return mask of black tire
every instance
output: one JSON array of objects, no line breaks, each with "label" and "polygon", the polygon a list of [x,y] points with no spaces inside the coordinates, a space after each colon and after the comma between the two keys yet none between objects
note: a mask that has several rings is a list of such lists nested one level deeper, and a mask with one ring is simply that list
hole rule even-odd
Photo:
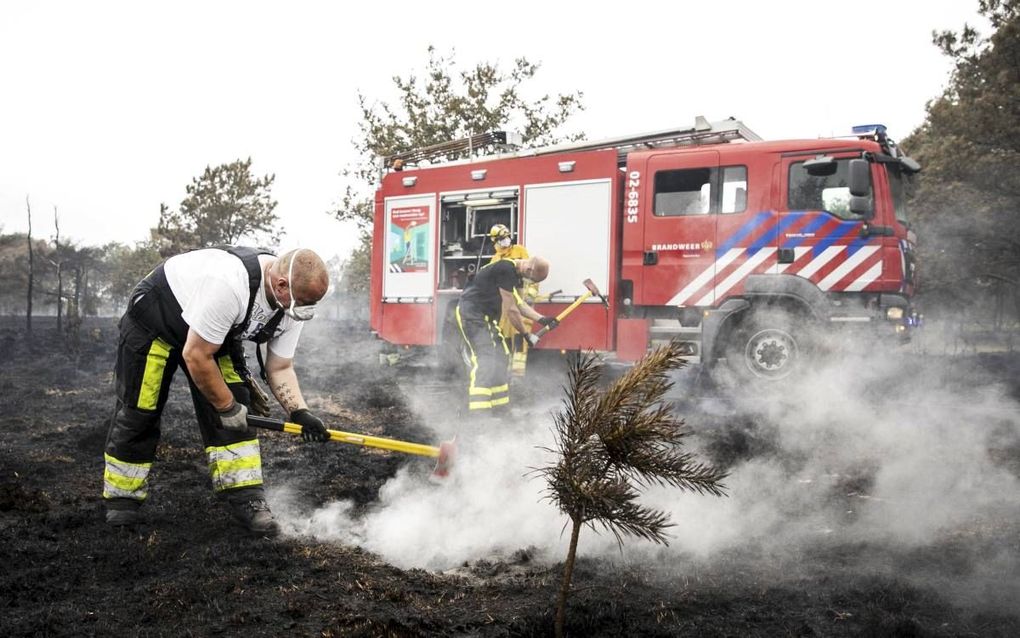
[{"label": "black tire", "polygon": [[727,366],[738,381],[765,384],[782,381],[800,373],[811,358],[813,350],[810,323],[799,315],[774,309],[764,310],[755,310],[734,329],[726,349]]}]

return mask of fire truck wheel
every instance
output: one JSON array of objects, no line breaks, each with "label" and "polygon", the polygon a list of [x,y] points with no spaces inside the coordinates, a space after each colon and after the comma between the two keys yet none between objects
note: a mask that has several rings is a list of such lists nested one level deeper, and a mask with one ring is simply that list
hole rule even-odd
[{"label": "fire truck wheel", "polygon": [[735,332],[727,350],[727,360],[731,369],[738,378],[753,382],[772,382],[784,379],[803,368],[810,348],[806,339],[806,326],[796,320],[795,316],[783,311],[758,312],[747,318]]}]

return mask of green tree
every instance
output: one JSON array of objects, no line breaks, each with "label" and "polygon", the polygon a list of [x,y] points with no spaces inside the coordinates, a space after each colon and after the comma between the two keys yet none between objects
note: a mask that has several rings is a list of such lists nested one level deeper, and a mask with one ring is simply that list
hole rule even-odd
[{"label": "green tree", "polygon": [[990,282],[1011,283],[1014,289],[1020,278],[1020,171],[1015,170],[1020,164],[1020,0],[979,0],[979,13],[988,19],[995,33],[986,38],[968,24],[959,31],[935,32],[932,40],[955,65],[945,92],[928,103],[925,123],[902,143],[924,166],[912,204],[921,244],[922,293],[954,310],[991,307],[977,296],[987,293]]},{"label": "green tree", "polygon": [[114,312],[122,312],[126,306],[128,297],[136,284],[162,260],[156,241],[151,241],[139,242],[132,246],[128,246],[118,243],[107,244],[101,249],[102,259],[98,267],[99,277],[102,283],[96,285],[102,287],[100,294],[110,303]]},{"label": "green tree", "polygon": [[517,58],[508,71],[491,62],[480,62],[470,68],[460,70],[451,56],[442,56],[430,45],[424,74],[392,77],[398,97],[395,104],[371,100],[359,92],[358,97],[362,118],[359,124],[359,136],[352,142],[360,160],[340,172],[347,182],[341,201],[331,213],[339,220],[355,222],[361,232],[360,246],[349,264],[346,279],[355,290],[367,290],[373,213],[372,191],[377,184],[382,168],[379,158],[389,155],[494,130],[508,130],[520,133],[525,147],[533,147],[582,138],[581,134],[561,134],[560,129],[572,115],[583,108],[583,93],[545,94],[533,99],[526,98],[526,86],[535,78],[541,66],[524,58]]},{"label": "green tree", "polygon": [[159,224],[155,230],[162,244],[160,250],[164,257],[195,248],[223,244],[236,244],[242,239],[274,245],[278,244],[280,232],[275,227],[279,219],[274,210],[277,205],[270,192],[276,175],[268,175],[258,178],[251,171],[252,159],[248,159],[206,168],[201,176],[193,179],[192,184],[186,187],[186,196],[176,211],[161,203]]},{"label": "green tree", "polygon": [[[23,232],[9,235],[0,235],[0,314],[22,313],[34,306],[33,316],[38,316],[40,309],[52,305],[56,298],[56,261],[55,250],[52,243],[43,239],[31,238]],[[33,290],[31,306],[26,293]]]},{"label": "green tree", "polygon": [[343,265],[342,276],[339,284],[339,290],[349,298],[357,296],[363,296],[368,290],[370,278],[370,261],[372,245],[370,233],[363,232],[361,240]]},{"label": "green tree", "polygon": [[596,530],[596,523],[610,531],[621,545],[625,534],[668,545],[664,530],[672,525],[666,513],[639,505],[638,487],[656,484],[717,496],[725,496],[725,473],[695,461],[693,455],[683,450],[683,439],[690,433],[662,400],[673,384],[668,379],[668,373],[683,364],[681,345],[674,341],[647,355],[605,391],[600,389],[601,366],[594,354],[577,356],[572,360],[563,411],[554,415],[557,463],[540,470],[548,482],[548,497],[571,521],[571,536],[558,599],[555,627],[557,636],[564,636],[566,602],[570,589],[580,530],[584,525]]}]

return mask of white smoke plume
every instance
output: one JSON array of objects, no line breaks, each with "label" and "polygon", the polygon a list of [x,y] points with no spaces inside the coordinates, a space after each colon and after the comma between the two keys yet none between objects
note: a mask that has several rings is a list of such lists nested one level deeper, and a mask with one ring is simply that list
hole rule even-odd
[{"label": "white smoke plume", "polygon": [[457,433],[457,454],[452,474],[441,482],[430,481],[418,471],[403,469],[380,490],[378,503],[362,516],[353,517],[351,503],[332,503],[310,514],[295,511],[284,499],[284,509],[276,508],[291,530],[323,540],[354,543],[376,553],[396,566],[446,569],[473,560],[504,558],[520,549],[556,547],[564,521],[552,505],[543,499],[544,482],[531,474],[530,469],[551,463],[551,455],[539,448],[553,442],[547,419],[510,426],[495,420],[473,420]]},{"label": "white smoke plume", "polygon": [[[999,388],[960,378],[951,358],[932,358],[923,365],[905,366],[903,358],[847,357],[816,371],[792,389],[753,396],[725,397],[722,415],[714,403],[691,401],[681,411],[695,434],[690,440],[696,451],[723,428],[750,427],[764,448],[731,466],[727,498],[705,497],[662,486],[646,490],[643,503],[671,513],[670,546],[667,550],[643,541],[629,541],[623,551],[631,558],[672,556],[710,561],[728,551],[744,549],[788,554],[802,546],[862,542],[909,550],[1020,515],[1020,481],[994,457],[995,448],[1019,447],[1020,407]],[[312,513],[277,508],[293,532],[366,548],[397,566],[444,570],[472,561],[506,558],[517,550],[531,549],[539,560],[560,561],[565,555],[567,519],[544,499],[545,481],[528,471],[554,462],[551,454],[541,449],[553,443],[551,410],[559,408],[560,391],[550,394],[550,404],[511,426],[500,422],[464,422],[457,433],[461,442],[455,475],[442,485],[433,485],[405,469],[385,485],[376,504],[355,516],[349,503],[332,503]],[[1020,577],[1002,576],[1018,558],[1008,552],[974,566],[972,577],[1005,580],[1008,592],[1020,592]],[[620,550],[611,534],[583,532],[580,555],[619,557]],[[417,397],[413,405],[441,435],[454,434],[446,423],[450,409]],[[949,362],[950,368],[933,368],[933,361]]]}]

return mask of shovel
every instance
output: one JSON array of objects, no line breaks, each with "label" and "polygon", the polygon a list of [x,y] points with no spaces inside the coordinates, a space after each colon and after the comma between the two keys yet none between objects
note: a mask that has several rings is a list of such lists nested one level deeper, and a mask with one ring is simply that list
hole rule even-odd
[{"label": "shovel", "polygon": [[[557,322],[561,321],[581,304],[593,295],[597,295],[607,309],[609,306],[605,296],[601,294],[591,279],[586,279],[583,283],[587,290],[571,304],[555,317]],[[547,333],[551,328],[544,325],[541,329],[534,333],[536,336],[541,337]]]},{"label": "shovel", "polygon": [[[441,442],[438,447],[386,438],[327,429],[331,441],[339,442],[394,451],[420,456],[436,458],[437,462],[431,477],[445,478],[451,470],[456,452],[455,440]],[[301,435],[303,427],[298,424],[249,414],[247,418],[248,426]]]}]

